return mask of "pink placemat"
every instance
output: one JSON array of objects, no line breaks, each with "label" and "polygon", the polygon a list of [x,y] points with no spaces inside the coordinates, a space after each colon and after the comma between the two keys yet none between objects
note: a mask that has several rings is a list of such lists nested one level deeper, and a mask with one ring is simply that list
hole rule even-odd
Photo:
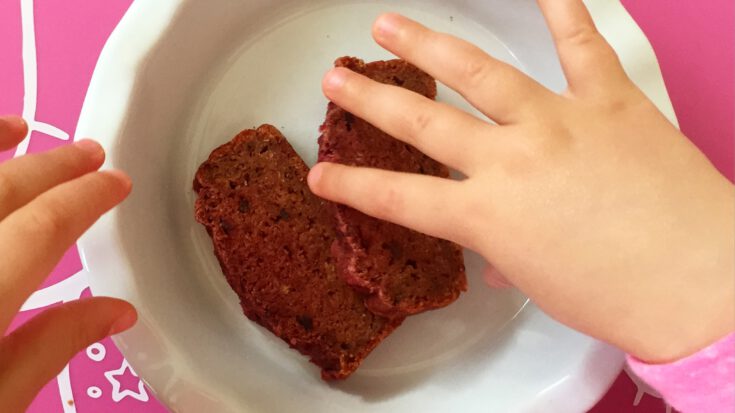
[{"label": "pink placemat", "polygon": [[[31,138],[15,150],[0,154],[0,162],[14,156],[46,150],[67,143],[73,135],[87,86],[102,46],[133,0],[109,0],[93,2],[82,0],[48,1],[19,0],[0,0],[0,48],[3,58],[0,62],[0,113],[22,113],[32,128]],[[735,6],[731,0],[712,0],[705,2],[671,2],[667,0],[622,0],[650,38],[660,60],[664,77],[683,130],[710,158],[721,171],[732,180],[735,148],[734,97],[735,47],[732,34],[735,27]],[[31,413],[118,412],[162,413],[166,411],[135,374],[111,341],[106,340],[92,346],[75,357],[61,374],[44,388],[30,409]],[[45,308],[89,294],[86,275],[83,271],[77,251],[72,248],[38,292],[33,295],[15,321],[16,327]],[[628,412],[662,413],[666,411],[664,403],[651,391],[622,372],[606,396],[592,411],[597,413]]]}]

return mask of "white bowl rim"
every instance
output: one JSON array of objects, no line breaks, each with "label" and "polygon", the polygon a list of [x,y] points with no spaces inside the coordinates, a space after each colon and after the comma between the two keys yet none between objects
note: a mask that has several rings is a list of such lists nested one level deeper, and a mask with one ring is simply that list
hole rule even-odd
[{"label": "white bowl rim", "polygon": [[[159,0],[154,2],[142,1],[134,2],[109,38],[100,56],[87,93],[73,140],[95,135],[106,149],[114,148],[126,121],[126,114],[135,85],[138,69],[143,63],[148,52],[155,44],[175,16],[178,9],[186,0]],[[618,53],[623,64],[632,80],[639,86],[669,120],[678,126],[678,122],[664,84],[660,68],[653,49],[642,31],[618,0],[585,0],[599,29]],[[578,377],[552,389],[554,394],[543,394],[543,399],[552,401],[565,400],[563,404],[572,411],[590,408],[604,393],[618,374],[609,374],[596,380],[586,380],[581,373]],[[110,254],[118,254],[122,247],[120,240],[110,236],[109,228],[113,228],[119,213],[114,210],[102,218],[92,229],[79,240],[78,246],[84,268],[88,270],[86,251],[92,246],[108,245]],[[622,366],[622,356],[602,343],[591,343],[589,355],[595,354],[604,359],[603,364]],[[102,288],[95,277],[89,277],[89,283],[93,294]],[[129,358],[133,353],[132,348],[121,348],[123,355]],[[135,36],[137,45],[133,48],[125,39]],[[115,96],[115,104],[101,105],[97,102],[110,102],[109,96]],[[123,272],[132,278],[132,268],[123,268]],[[105,130],[104,136],[92,132],[101,130]],[[149,383],[151,389],[155,391],[156,383]],[[106,166],[113,166],[108,159]],[[114,339],[119,348],[120,341]],[[137,364],[129,360],[133,367]]]}]

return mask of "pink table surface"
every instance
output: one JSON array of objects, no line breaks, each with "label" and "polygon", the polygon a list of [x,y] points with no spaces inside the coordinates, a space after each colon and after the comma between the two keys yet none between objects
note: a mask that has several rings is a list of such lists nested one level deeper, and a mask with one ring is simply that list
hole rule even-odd
[{"label": "pink table surface", "polygon": [[[0,154],[0,162],[16,155],[36,152],[66,144],[73,135],[85,93],[101,48],[132,0],[107,0],[103,1],[71,0],[60,1],[0,0],[0,113],[24,113],[33,129],[28,145]],[[625,5],[649,37],[659,58],[666,83],[683,131],[700,147],[729,179],[733,180],[735,144],[735,85],[733,81],[735,67],[735,6],[732,0],[685,1],[653,0],[622,0]],[[120,412],[158,413],[166,411],[129,367],[112,342],[106,339],[77,355],[59,376],[45,387],[29,410],[33,413]],[[83,271],[77,251],[73,247],[13,323],[19,325],[50,305],[88,295],[86,275]],[[622,372],[609,392],[592,412],[665,412],[666,408],[663,402]],[[27,44],[35,44],[37,65],[27,58],[24,66],[22,48],[24,37]],[[28,16],[24,25],[21,16]]]}]

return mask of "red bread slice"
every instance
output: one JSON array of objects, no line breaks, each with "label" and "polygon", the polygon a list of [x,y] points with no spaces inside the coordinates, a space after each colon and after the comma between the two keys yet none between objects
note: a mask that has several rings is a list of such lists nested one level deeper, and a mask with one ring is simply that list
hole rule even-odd
[{"label": "red bread slice", "polygon": [[[339,272],[350,285],[367,294],[366,304],[372,312],[388,317],[400,317],[442,307],[452,303],[467,288],[462,251],[456,244],[428,236],[391,223],[372,218],[344,205],[333,205],[332,209],[337,221],[337,240],[332,249],[338,264]],[[448,169],[411,146],[392,137],[330,102],[319,140],[319,161],[323,161],[444,177],[450,176]],[[404,87],[432,99],[436,97],[436,84],[434,79],[414,66],[402,60],[380,61],[366,64],[357,58],[342,57],[335,62],[335,66],[348,68],[382,83]]]},{"label": "red bread slice", "polygon": [[335,272],[335,266],[328,247],[335,239],[332,219],[323,202],[309,191],[306,182],[308,168],[277,129],[269,125],[264,125],[255,130],[244,130],[230,142],[214,150],[207,161],[202,164],[196,174],[194,188],[198,196],[195,207],[195,219],[205,226],[212,239],[215,252],[227,281],[240,298],[242,309],[247,317],[268,329],[322,368],[322,379],[344,379],[355,371],[363,360],[402,320],[390,320],[376,315],[366,309],[362,296],[344,282]]}]

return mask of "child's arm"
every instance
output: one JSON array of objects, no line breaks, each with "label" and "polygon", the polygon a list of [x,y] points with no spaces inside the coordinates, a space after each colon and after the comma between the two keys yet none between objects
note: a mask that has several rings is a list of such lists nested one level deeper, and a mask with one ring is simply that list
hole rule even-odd
[{"label": "child's arm", "polygon": [[733,187],[663,115],[627,77],[614,51],[596,30],[581,0],[541,0],[540,4],[549,24],[570,87],[559,96],[518,71],[459,39],[432,31],[399,15],[384,15],[375,23],[373,36],[381,46],[415,64],[460,93],[497,125],[399,88],[382,85],[343,69],[334,69],[324,78],[323,91],[332,101],[468,176],[461,182],[384,171],[327,164],[316,165],[309,177],[310,187],[320,196],[355,207],[366,213],[457,242],[481,253],[513,284],[525,292],[550,315],[572,327],[616,345],[640,359],[652,362],[668,362],[691,354],[735,330],[735,253]]},{"label": "child's arm", "polygon": [[[136,321],[136,313],[130,304],[112,298],[94,298],[59,305],[43,312],[7,336],[3,335],[22,304],[52,270],[67,249],[102,214],[123,200],[130,191],[130,180],[120,172],[96,172],[104,161],[104,152],[99,145],[91,141],[82,141],[46,153],[25,156],[0,164],[0,298],[0,400],[2,412],[24,412],[38,391],[61,370],[76,353],[93,343],[130,327]],[[0,151],[12,148],[27,135],[27,125],[18,117],[0,117]]]}]

